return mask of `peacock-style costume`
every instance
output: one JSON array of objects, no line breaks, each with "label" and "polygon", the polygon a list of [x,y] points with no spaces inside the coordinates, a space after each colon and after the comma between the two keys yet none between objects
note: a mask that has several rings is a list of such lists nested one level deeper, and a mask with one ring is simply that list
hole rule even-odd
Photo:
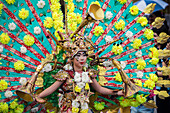
[{"label": "peacock-style costume", "polygon": [[[63,111],[71,106],[75,106],[71,111],[78,112],[87,113],[89,108],[90,109],[95,112],[104,111],[115,108],[115,106],[120,106],[124,107],[133,106],[135,107],[145,103],[146,105],[146,97],[153,93],[155,83],[158,79],[155,73],[157,69],[155,65],[158,63],[158,51],[154,46],[154,34],[149,25],[147,19],[144,15],[145,13],[138,10],[138,6],[133,6],[132,0],[99,0],[95,1],[91,0],[64,0],[65,9],[61,10],[61,5],[59,0],[0,0],[0,63],[0,92],[1,96],[0,105],[0,112],[33,112],[34,110],[41,113],[51,110],[57,111],[63,109]],[[68,59],[74,56],[74,55],[78,50],[77,46],[88,49],[88,56],[87,63],[82,74],[85,76],[81,78],[82,84],[79,84],[75,81],[80,81],[80,79],[75,77],[80,75],[73,72]],[[37,102],[25,102],[24,100],[29,101],[33,101],[33,93],[36,95],[53,84],[57,80],[61,81],[68,80],[59,89],[47,97],[47,102],[44,104],[37,104]],[[89,84],[94,76],[101,86],[114,90],[119,89],[124,89],[126,98],[117,96],[103,95],[91,90]],[[83,29],[80,28],[75,34],[77,27],[81,24],[83,20],[86,25],[82,25]],[[145,12],[149,12],[153,10],[153,4],[146,8],[148,8]],[[86,98],[82,99],[79,94],[85,94],[81,92],[87,92]],[[75,100],[70,96],[70,92],[76,93],[74,96]],[[88,10],[93,4],[95,10]],[[27,95],[21,92],[16,92],[21,90],[27,92]],[[101,17],[104,16],[101,20],[94,17]],[[89,21],[95,23],[87,23],[87,19]],[[67,95],[63,94],[67,89]],[[18,96],[22,97],[23,99],[18,98]],[[76,97],[77,93],[80,97]],[[81,103],[81,98],[84,102]],[[82,106],[79,106],[80,102]]]}]

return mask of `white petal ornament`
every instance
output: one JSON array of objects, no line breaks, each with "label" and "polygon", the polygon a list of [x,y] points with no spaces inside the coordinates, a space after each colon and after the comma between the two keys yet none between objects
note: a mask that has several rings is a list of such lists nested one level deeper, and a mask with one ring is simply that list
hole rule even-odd
[{"label": "white petal ornament", "polygon": [[111,36],[106,36],[105,39],[106,43],[109,43],[114,40],[113,39]]},{"label": "white petal ornament", "polygon": [[88,72],[83,72],[82,75],[82,82],[85,82],[86,83],[90,81],[90,79],[88,75]]},{"label": "white petal ornament", "polygon": [[74,100],[72,102],[72,107],[78,108],[80,106],[79,102],[78,102]]},{"label": "white petal ornament", "polygon": [[81,2],[83,0],[76,0],[76,2]]},{"label": "white petal ornament", "polygon": [[81,80],[80,74],[77,72],[75,72],[75,74],[74,78],[75,82],[80,82]]},{"label": "white petal ornament", "polygon": [[37,4],[38,8],[43,8],[45,5],[45,1],[41,0],[40,1],[39,0]]},{"label": "white petal ornament", "polygon": [[88,104],[85,102],[82,106],[81,104],[81,109],[88,109]]},{"label": "white petal ornament", "polygon": [[113,66],[113,65],[112,61],[104,61],[103,64],[106,68],[107,67]]},{"label": "white petal ornament", "polygon": [[39,27],[34,27],[34,32],[37,36],[38,35],[41,33],[41,28]]},{"label": "white petal ornament", "polygon": [[6,91],[5,93],[5,97],[8,98],[12,97],[13,93],[10,91]]},{"label": "white petal ornament", "polygon": [[25,54],[27,52],[27,48],[23,46],[21,47],[20,48],[20,52]]},{"label": "white petal ornament", "polygon": [[21,85],[25,85],[27,81],[27,79],[22,77],[23,78],[20,78],[19,82]]},{"label": "white petal ornament", "polygon": [[138,71],[137,73],[136,71],[137,77],[138,78],[142,78],[143,76],[143,72],[142,71]]},{"label": "white petal ornament", "polygon": [[128,39],[129,37],[129,39],[132,43],[133,39],[134,41],[133,34],[131,31],[127,31],[125,35]]},{"label": "white petal ornament", "polygon": [[77,84],[79,88],[84,88],[85,84],[84,82],[80,82],[78,83]]},{"label": "white petal ornament", "polygon": [[135,55],[135,56],[139,58],[142,57],[142,51],[140,50],[136,52]]},{"label": "white petal ornament", "polygon": [[44,71],[47,72],[51,71],[52,69],[51,63],[50,65],[49,63],[44,66]]},{"label": "white petal ornament", "polygon": [[13,22],[8,24],[8,28],[12,31],[16,29],[16,26]]},{"label": "white petal ornament", "polygon": [[73,69],[71,65],[72,64],[66,64],[63,68],[66,70],[72,70]]},{"label": "white petal ornament", "polygon": [[120,66],[124,69],[126,67],[126,63],[124,61],[120,61]]},{"label": "white petal ornament", "polygon": [[112,11],[107,11],[106,14],[106,19],[111,19],[113,16],[114,15],[110,12]]}]

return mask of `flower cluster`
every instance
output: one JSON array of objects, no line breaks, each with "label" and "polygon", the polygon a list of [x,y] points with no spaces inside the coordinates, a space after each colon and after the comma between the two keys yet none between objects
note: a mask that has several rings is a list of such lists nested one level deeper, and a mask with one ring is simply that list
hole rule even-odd
[{"label": "flower cluster", "polygon": [[125,28],[125,24],[124,20],[121,19],[117,22],[115,22],[115,28],[118,30],[123,30]]},{"label": "flower cluster", "polygon": [[30,46],[32,46],[34,43],[35,42],[34,37],[33,37],[29,35],[25,35],[23,40],[25,45]]},{"label": "flower cluster", "polygon": [[14,4],[15,0],[6,0],[7,4]]},{"label": "flower cluster", "polygon": [[77,28],[77,22],[73,22],[71,23],[72,22],[68,23],[68,29],[72,30],[74,32]]},{"label": "flower cluster", "polygon": [[52,12],[54,12],[59,10],[61,6],[59,2],[57,2],[53,4],[50,6]]},{"label": "flower cluster", "polygon": [[3,6],[3,5],[4,4],[0,3],[0,15],[1,17]]},{"label": "flower cluster", "polygon": [[154,47],[149,49],[151,52],[149,52],[149,57],[154,58],[152,57],[158,58],[159,53],[158,52],[157,48]]},{"label": "flower cluster", "polygon": [[128,0],[116,0],[121,4],[125,4],[127,1]]},{"label": "flower cluster", "polygon": [[153,90],[153,89],[155,86],[155,82],[149,79],[145,81],[144,86],[144,87],[148,87],[148,88]]},{"label": "flower cluster", "polygon": [[68,8],[69,12],[74,12],[74,3],[70,2],[68,5]]},{"label": "flower cluster", "polygon": [[148,22],[147,18],[145,17],[139,17],[137,21],[137,23],[140,23],[142,27],[146,26]]},{"label": "flower cluster", "polygon": [[20,71],[24,70],[25,66],[23,61],[19,61],[18,59],[18,61],[14,63],[14,66],[15,70]]},{"label": "flower cluster", "polygon": [[159,81],[158,80],[158,78],[156,74],[149,74],[150,78],[149,76],[149,79],[155,82]]},{"label": "flower cluster", "polygon": [[131,15],[137,15],[139,12],[139,10],[137,6],[135,5],[131,7],[129,12],[130,12]]},{"label": "flower cluster", "polygon": [[117,75],[113,78],[115,78],[115,81],[122,82],[122,79],[120,73],[119,72],[114,74]]},{"label": "flower cluster", "polygon": [[147,98],[146,100],[146,96],[145,98],[143,94],[139,95],[138,93],[136,96],[137,101],[141,104],[144,104],[142,103],[146,102]]},{"label": "flower cluster", "polygon": [[3,44],[8,44],[10,40],[10,39],[7,33],[2,33],[0,36],[0,42]]},{"label": "flower cluster", "polygon": [[94,108],[99,111],[103,110],[105,106],[105,102],[99,102],[95,101],[94,104]]},{"label": "flower cluster", "polygon": [[140,80],[135,79],[134,82],[135,80],[135,84],[141,87],[142,87],[142,81]]},{"label": "flower cluster", "polygon": [[97,26],[95,27],[93,32],[95,36],[99,36],[102,35],[102,34],[104,31],[102,26]]},{"label": "flower cluster", "polygon": [[143,59],[139,59],[136,61],[137,67],[137,69],[142,70],[146,67],[146,64],[144,60]]},{"label": "flower cluster", "polygon": [[54,23],[52,18],[50,17],[46,17],[44,21],[44,25],[46,28],[50,28],[54,26],[53,25]]},{"label": "flower cluster", "polygon": [[142,41],[141,40],[136,38],[133,42],[134,43],[130,45],[135,49],[139,49],[139,48],[141,45]]},{"label": "flower cluster", "polygon": [[52,15],[53,20],[61,20],[61,23],[63,19],[62,16],[63,15],[62,11],[56,11],[58,12],[53,12]]},{"label": "flower cluster", "polygon": [[123,52],[123,47],[121,45],[117,46],[117,44],[112,47],[112,51],[115,55],[120,54]]},{"label": "flower cluster", "polygon": [[8,84],[5,80],[1,80],[0,83],[0,91],[4,91],[6,88],[7,90]]},{"label": "flower cluster", "polygon": [[150,29],[146,29],[144,33],[144,36],[149,40],[153,38],[154,36],[154,32]]},{"label": "flower cluster", "polygon": [[18,16],[22,19],[24,20],[25,19],[29,16],[29,11],[27,10],[24,9],[26,8],[21,8],[23,9],[19,10],[19,12]]},{"label": "flower cluster", "polygon": [[153,65],[155,65],[159,62],[159,58],[157,58],[153,57],[149,62]]}]

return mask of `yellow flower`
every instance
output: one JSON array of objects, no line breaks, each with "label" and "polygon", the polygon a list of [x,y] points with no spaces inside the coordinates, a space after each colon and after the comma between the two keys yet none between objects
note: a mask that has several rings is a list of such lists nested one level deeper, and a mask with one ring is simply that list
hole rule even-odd
[{"label": "yellow flower", "polygon": [[0,90],[3,91],[6,89],[7,89],[8,85],[8,84],[5,80],[1,80],[0,83]]},{"label": "yellow flower", "polygon": [[0,112],[3,113],[8,113],[8,105],[5,101],[5,103],[1,102],[0,105]]},{"label": "yellow flower", "polygon": [[15,70],[20,71],[24,70],[25,66],[23,62],[24,61],[19,61],[18,59],[18,61],[14,63],[14,66]]},{"label": "yellow flower", "polygon": [[0,3],[0,15],[1,17],[3,6],[3,5],[4,4]]},{"label": "yellow flower", "polygon": [[81,113],[88,113],[88,109],[84,109],[79,112]]},{"label": "yellow flower", "polygon": [[105,105],[105,102],[99,102],[95,101],[94,104],[94,108],[99,111],[103,110]]},{"label": "yellow flower", "polygon": [[96,4],[100,6],[101,7],[100,3],[97,1],[93,2],[90,3],[92,4]]},{"label": "yellow flower", "polygon": [[72,0],[64,0],[64,1],[69,3],[74,1]]},{"label": "yellow flower", "polygon": [[149,49],[151,52],[149,52],[149,57],[154,58],[152,57],[158,58],[159,54],[157,48],[154,47]]},{"label": "yellow flower", "polygon": [[3,44],[8,44],[10,40],[10,39],[7,33],[2,33],[0,36],[0,42]]},{"label": "yellow flower", "polygon": [[77,17],[76,13],[72,12],[70,13],[68,13],[68,21],[69,23],[74,22],[76,21]]},{"label": "yellow flower", "polygon": [[141,40],[136,38],[133,42],[134,43],[130,45],[135,49],[139,49],[139,48],[141,45],[142,41]]},{"label": "yellow flower", "polygon": [[114,74],[117,75],[113,78],[115,78],[115,81],[122,82],[122,79],[120,73],[119,72]]},{"label": "yellow flower", "polygon": [[[65,33],[65,29],[64,31],[63,28],[60,28],[56,30],[54,34],[56,36],[54,37],[58,37],[57,38],[60,42],[61,39],[58,33],[59,30],[61,33]],[[64,37],[63,36],[63,38],[64,38]]]},{"label": "yellow flower", "polygon": [[117,46],[117,44],[112,47],[112,51],[115,55],[119,54],[120,55],[123,51],[123,47],[121,45]]},{"label": "yellow flower", "polygon": [[72,22],[68,23],[68,29],[72,30],[74,32],[77,28],[77,23],[75,22]]},{"label": "yellow flower", "polygon": [[54,23],[54,28],[57,29],[61,28],[65,25],[64,24],[63,22],[59,20],[55,20]]},{"label": "yellow flower", "polygon": [[149,40],[153,38],[154,36],[154,32],[150,29],[146,29],[144,33],[144,36]]},{"label": "yellow flower", "polygon": [[102,34],[104,31],[102,26],[97,26],[95,27],[93,32],[95,36],[99,36],[102,35]]},{"label": "yellow flower", "polygon": [[100,75],[105,75],[105,74],[107,70],[108,69],[106,69],[103,67],[102,66],[98,66],[99,74]]},{"label": "yellow flower", "polygon": [[146,80],[144,84],[144,87],[148,87],[148,88],[153,90],[153,89],[155,86],[155,82],[149,79],[150,80]]},{"label": "yellow flower", "polygon": [[15,0],[6,0],[7,4],[14,4]]},{"label": "yellow flower", "polygon": [[68,3],[68,7],[67,7],[70,12],[74,12],[74,4],[75,3],[72,2]]},{"label": "yellow flower", "polygon": [[121,19],[119,21],[115,23],[115,28],[118,30],[123,30],[125,26],[125,22]]},{"label": "yellow flower", "polygon": [[77,24],[80,24],[82,22],[82,18],[81,14],[77,13],[76,17],[77,16],[76,22],[77,20]]},{"label": "yellow flower", "polygon": [[50,0],[52,5],[53,4],[60,2],[58,1],[60,0]]},{"label": "yellow flower", "polygon": [[140,80],[135,79],[134,82],[135,80],[135,84],[141,87],[142,87],[142,81]]},{"label": "yellow flower", "polygon": [[14,112],[17,113],[23,113],[24,109],[24,105],[21,104],[17,106],[15,110],[14,108]]},{"label": "yellow flower", "polygon": [[159,81],[158,80],[158,78],[156,74],[149,74],[150,78],[149,79],[155,82]]},{"label": "yellow flower", "polygon": [[142,70],[146,67],[146,64],[144,60],[142,59],[138,59],[136,62],[137,66],[138,64],[137,69]]},{"label": "yellow flower", "polygon": [[59,10],[61,6],[59,2],[55,3],[50,6],[52,12],[59,11]]},{"label": "yellow flower", "polygon": [[139,17],[137,21],[137,23],[140,23],[142,27],[146,26],[148,22],[147,18],[145,17]]},{"label": "yellow flower", "polygon": [[32,46],[34,43],[35,42],[34,37],[33,37],[29,35],[25,35],[23,40],[26,45],[28,46]]},{"label": "yellow flower", "polygon": [[130,105],[130,99],[123,99],[122,101],[118,101],[120,102],[120,106],[125,107],[131,106]]},{"label": "yellow flower", "polygon": [[130,11],[131,15],[137,15],[139,11],[138,7],[135,5],[131,7],[129,13]]},{"label": "yellow flower", "polygon": [[18,106],[17,99],[15,100],[12,102],[11,102],[9,107],[12,109],[14,109]]},{"label": "yellow flower", "polygon": [[62,11],[57,11],[59,12],[53,12],[52,15],[53,20],[58,20],[62,21],[63,19],[63,15]]},{"label": "yellow flower", "polygon": [[44,25],[46,28],[50,28],[53,27],[53,23],[54,23],[52,18],[50,17],[46,17],[44,21]]},{"label": "yellow flower", "polygon": [[79,108],[72,107],[72,113],[78,113],[79,112]]},{"label": "yellow flower", "polygon": [[145,98],[142,93],[142,95],[137,94],[136,99],[139,103],[144,104],[142,103],[146,102],[147,98],[146,100],[146,96]]},{"label": "yellow flower", "polygon": [[135,99],[131,99],[130,102],[130,106],[137,107],[141,104]]},{"label": "yellow flower", "polygon": [[153,65],[155,65],[159,62],[159,58],[157,58],[153,57],[149,62]]},{"label": "yellow flower", "polygon": [[116,0],[121,4],[125,4],[127,1],[128,0]]},{"label": "yellow flower", "polygon": [[26,8],[21,8],[23,9],[19,10],[19,14],[18,14],[20,18],[24,20],[25,19],[29,16],[29,11],[27,10],[24,9]]},{"label": "yellow flower", "polygon": [[85,90],[89,90],[89,85],[90,84],[86,83],[85,88]]},{"label": "yellow flower", "polygon": [[76,85],[75,90],[77,92],[81,92],[81,88],[78,87],[78,85]]}]

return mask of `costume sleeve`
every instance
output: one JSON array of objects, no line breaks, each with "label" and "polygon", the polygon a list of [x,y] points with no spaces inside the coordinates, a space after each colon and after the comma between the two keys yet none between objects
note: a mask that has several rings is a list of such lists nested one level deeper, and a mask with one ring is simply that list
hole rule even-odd
[{"label": "costume sleeve", "polygon": [[54,75],[52,75],[54,79],[56,79],[58,81],[64,81],[68,78],[69,74],[65,71],[61,70],[63,71],[60,71]]},{"label": "costume sleeve", "polygon": [[98,74],[98,71],[94,70],[95,69],[90,69],[89,71],[89,75],[91,78],[92,79],[96,78]]}]

